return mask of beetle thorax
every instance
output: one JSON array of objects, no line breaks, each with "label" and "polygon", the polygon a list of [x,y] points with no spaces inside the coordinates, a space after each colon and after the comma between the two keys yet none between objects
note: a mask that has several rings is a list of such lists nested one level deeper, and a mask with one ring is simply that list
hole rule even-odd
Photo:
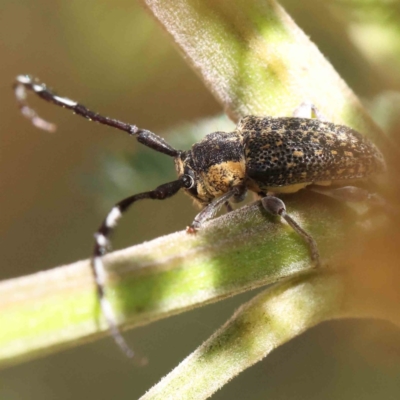
[{"label": "beetle thorax", "polygon": [[222,195],[227,192],[234,186],[240,185],[244,183],[246,170],[244,157],[242,136],[235,132],[230,133],[216,132],[208,135],[200,142],[193,145],[191,150],[182,153],[175,160],[176,169],[179,176],[186,174],[193,178],[193,184],[191,188],[185,190],[189,195],[197,199],[202,205],[209,204],[213,199]]}]

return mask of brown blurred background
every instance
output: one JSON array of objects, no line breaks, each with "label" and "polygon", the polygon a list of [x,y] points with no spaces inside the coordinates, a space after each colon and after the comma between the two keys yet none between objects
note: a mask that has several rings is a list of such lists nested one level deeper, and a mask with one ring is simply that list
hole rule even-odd
[{"label": "brown blurred background", "polygon": [[[85,121],[30,96],[30,101],[42,115],[58,125],[57,133],[51,134],[37,130],[19,115],[11,89],[16,74],[28,73],[38,77],[64,95],[80,101],[96,111],[137,124],[161,134],[175,126],[221,113],[222,109],[180,56],[168,37],[136,0],[101,1],[55,0],[0,0],[0,56],[2,72],[0,78],[1,139],[0,156],[1,279],[16,277],[89,257],[93,232],[112,204],[123,197],[173,178],[174,170],[169,158],[164,162],[123,134]],[[372,321],[347,321],[323,324],[279,349],[264,361],[241,375],[216,395],[215,399],[390,399],[400,399],[400,332],[387,323]],[[110,338],[0,372],[0,399],[125,399],[136,399],[192,351],[229,317],[237,306],[254,294],[250,293],[126,333],[127,341],[149,358],[150,364],[143,368],[132,367],[121,355]],[[349,84],[362,98],[382,125],[394,131],[400,108],[400,2],[346,1],[284,0],[282,4],[334,65]],[[190,201],[181,194],[161,205],[149,202],[138,205],[125,220],[114,241],[117,248],[147,240],[185,227],[195,214]],[[190,142],[191,138],[179,137],[175,134],[170,138],[171,144]]]}]

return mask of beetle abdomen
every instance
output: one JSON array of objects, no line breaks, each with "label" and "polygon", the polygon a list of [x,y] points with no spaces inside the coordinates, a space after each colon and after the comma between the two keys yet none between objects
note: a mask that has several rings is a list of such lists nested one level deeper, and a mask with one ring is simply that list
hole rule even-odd
[{"label": "beetle abdomen", "polygon": [[354,130],[348,127],[314,119],[300,118],[279,118],[246,116],[239,122],[238,129],[244,137],[244,141],[247,177],[256,182],[262,191],[267,187],[286,186],[295,184],[353,180],[366,178],[372,174],[382,172],[385,168],[383,156],[371,142]]}]

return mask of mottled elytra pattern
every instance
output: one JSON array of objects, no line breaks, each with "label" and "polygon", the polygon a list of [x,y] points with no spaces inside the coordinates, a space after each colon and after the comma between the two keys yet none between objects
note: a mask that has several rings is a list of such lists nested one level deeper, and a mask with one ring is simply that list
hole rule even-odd
[{"label": "mottled elytra pattern", "polygon": [[318,120],[305,118],[279,118],[247,116],[242,119],[238,126],[238,130],[244,137],[247,176],[263,187],[283,186],[309,182],[310,183],[363,179],[369,176],[373,173],[382,172],[385,167],[383,157],[377,148],[359,133],[348,127]]}]

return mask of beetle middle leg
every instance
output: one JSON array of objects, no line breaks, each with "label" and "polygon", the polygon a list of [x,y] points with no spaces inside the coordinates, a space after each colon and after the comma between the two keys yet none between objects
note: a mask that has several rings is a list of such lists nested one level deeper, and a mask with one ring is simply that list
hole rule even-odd
[{"label": "beetle middle leg", "polygon": [[311,235],[304,230],[294,219],[287,214],[286,209],[284,202],[280,199],[274,196],[267,195],[261,199],[261,203],[266,211],[275,216],[279,216],[285,219],[285,220],[292,228],[296,232],[306,241],[309,247],[312,261],[316,267],[320,267],[320,258],[318,248],[316,242]]}]

